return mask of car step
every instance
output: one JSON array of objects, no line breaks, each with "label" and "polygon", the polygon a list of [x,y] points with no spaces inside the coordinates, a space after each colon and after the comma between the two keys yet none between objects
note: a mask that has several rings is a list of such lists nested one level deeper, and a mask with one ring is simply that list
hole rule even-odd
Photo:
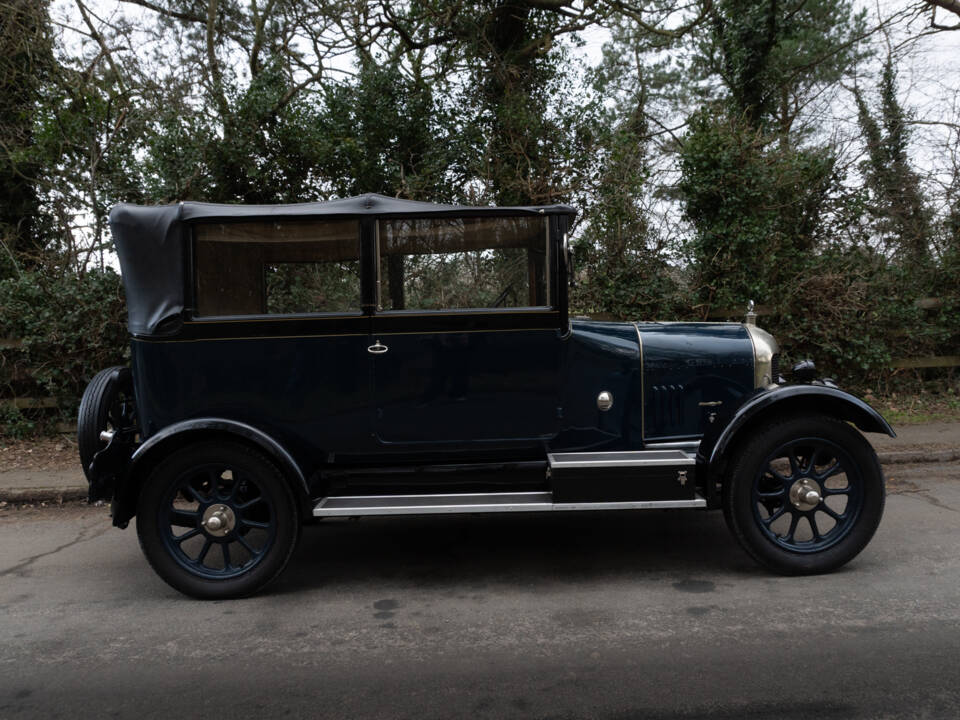
[{"label": "car step", "polygon": [[556,502],[603,502],[696,500],[696,459],[694,454],[681,449],[655,449],[653,450],[601,452],[555,453],[548,455],[550,486]]},{"label": "car step", "polygon": [[613,502],[554,502],[552,492],[517,492],[504,493],[365,496],[332,496],[324,498],[315,506],[312,514],[316,517],[349,517],[387,515],[455,514],[522,512],[612,510],[683,508],[700,508],[706,506],[706,501],[698,496],[690,499]]}]

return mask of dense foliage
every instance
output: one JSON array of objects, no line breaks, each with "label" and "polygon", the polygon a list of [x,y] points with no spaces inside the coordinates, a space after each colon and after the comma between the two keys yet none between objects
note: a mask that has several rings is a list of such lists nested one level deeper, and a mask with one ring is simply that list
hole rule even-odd
[{"label": "dense foliage", "polygon": [[[0,398],[55,396],[70,413],[88,376],[124,357],[123,300],[104,219],[115,201],[295,202],[377,192],[413,199],[481,204],[570,202],[583,211],[571,236],[575,252],[574,311],[603,317],[683,319],[738,318],[750,298],[764,309],[760,322],[778,336],[790,358],[813,355],[828,373],[859,387],[886,382],[892,357],[960,354],[960,140],[956,83],[945,78],[940,103],[919,115],[900,72],[937,33],[956,36],[943,2],[933,14],[912,2],[869,11],[850,0],[649,0],[641,3],[520,0],[269,0],[0,0],[0,337],[2,344]],[[316,268],[275,268],[270,277],[274,309],[307,307],[322,295]],[[428,307],[437,293],[462,281],[457,267],[445,267],[440,290],[423,284],[417,302]],[[584,53],[584,41],[601,33],[607,38],[600,58]],[[347,303],[355,286],[347,282],[322,302]]]}]

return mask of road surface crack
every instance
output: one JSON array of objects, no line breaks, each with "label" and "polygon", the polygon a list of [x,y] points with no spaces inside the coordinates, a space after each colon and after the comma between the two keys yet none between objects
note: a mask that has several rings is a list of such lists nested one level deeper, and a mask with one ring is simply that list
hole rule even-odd
[{"label": "road surface crack", "polygon": [[908,489],[902,490],[897,494],[909,494],[916,495],[935,507],[953,512],[960,512],[957,509],[942,502],[940,500],[929,494],[927,490],[920,488]]},{"label": "road surface crack", "polygon": [[89,526],[82,529],[79,533],[76,538],[51,550],[28,557],[19,563],[7,569],[0,570],[0,577],[11,575],[23,576],[26,569],[39,560],[56,554],[68,548],[80,543],[95,539],[107,532],[111,528],[98,525]]}]

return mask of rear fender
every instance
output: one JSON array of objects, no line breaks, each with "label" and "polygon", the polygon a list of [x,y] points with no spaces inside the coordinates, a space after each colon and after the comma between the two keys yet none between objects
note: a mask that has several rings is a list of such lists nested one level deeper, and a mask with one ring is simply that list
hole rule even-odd
[{"label": "rear fender", "polygon": [[199,418],[176,423],[164,428],[152,436],[139,446],[130,459],[125,479],[115,494],[113,509],[113,524],[123,528],[135,514],[137,501],[142,484],[156,465],[171,452],[188,444],[213,439],[233,440],[255,447],[273,460],[289,483],[302,509],[309,499],[308,485],[303,472],[292,456],[277,440],[258,428],[237,421],[219,418]]}]

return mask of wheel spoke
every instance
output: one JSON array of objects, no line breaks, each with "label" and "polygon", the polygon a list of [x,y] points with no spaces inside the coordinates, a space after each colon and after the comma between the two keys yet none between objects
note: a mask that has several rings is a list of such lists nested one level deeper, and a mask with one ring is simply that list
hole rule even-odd
[{"label": "wheel spoke", "polygon": [[170,524],[177,527],[194,528],[198,527],[199,517],[199,513],[177,509],[173,509],[170,513]]},{"label": "wheel spoke", "polygon": [[222,550],[224,566],[225,571],[232,567],[229,549],[229,543],[225,542],[222,545]]},{"label": "wheel spoke", "polygon": [[255,550],[246,540],[243,536],[238,534],[236,537],[237,541],[250,553],[251,558],[256,557],[259,553],[259,551]]},{"label": "wheel spoke", "polygon": [[787,534],[784,536],[788,541],[793,542],[798,523],[799,523],[800,515],[796,513],[792,513],[791,522]]},{"label": "wheel spoke", "polygon": [[847,487],[838,489],[829,488],[823,487],[823,493],[824,497],[828,496],[841,495],[846,495],[850,493],[851,489],[849,485]]},{"label": "wheel spoke", "polygon": [[757,491],[757,498],[780,498],[784,496],[786,489],[781,487],[780,489],[773,491]]},{"label": "wheel spoke", "polygon": [[177,543],[182,543],[186,540],[200,534],[201,530],[198,528],[194,528],[183,534],[176,537],[175,539]]},{"label": "wheel spoke", "polygon": [[227,499],[231,501],[235,500],[240,484],[240,480],[236,470],[232,470],[232,484]]},{"label": "wheel spoke", "polygon": [[242,526],[249,528],[262,529],[269,529],[270,525],[269,523],[265,522],[246,520],[248,519],[241,518],[240,521]]},{"label": "wheel spoke", "polygon": [[777,511],[773,513],[768,517],[762,520],[763,523],[769,526],[773,522],[775,521],[785,513],[787,509],[787,505],[782,505]]},{"label": "wheel spoke", "polygon": [[204,496],[194,487],[188,483],[183,486],[181,491],[189,494],[192,500],[198,503],[202,503],[208,499]]},{"label": "wheel spoke", "polygon": [[816,520],[816,513],[812,513],[807,516],[808,520],[812,533],[814,541],[818,541],[821,540],[821,536]]},{"label": "wheel spoke", "polygon": [[837,512],[824,503],[822,503],[818,509],[825,513],[836,521],[840,522],[845,519],[846,513],[841,514]]},{"label": "wheel spoke", "polygon": [[835,460],[833,464],[823,472],[815,474],[816,479],[820,480],[821,482],[826,480],[833,476],[843,472],[843,468],[839,461],[840,460]]},{"label": "wheel spoke", "polygon": [[211,468],[207,473],[209,481],[211,485],[211,490],[209,498],[211,500],[216,500],[221,498],[219,490],[220,477],[216,470]]},{"label": "wheel spoke", "polygon": [[767,467],[766,471],[775,479],[782,483],[786,484],[790,482],[790,477],[785,476],[772,467],[772,461]]},{"label": "wheel spoke", "polygon": [[212,541],[210,538],[206,538],[203,546],[195,561],[197,564],[203,565],[206,556],[210,549],[212,545]]},{"label": "wheel spoke", "polygon": [[791,470],[791,479],[797,476],[799,471],[798,464],[798,460],[795,451],[791,448],[788,455],[788,458]]},{"label": "wheel spoke", "polygon": [[259,503],[263,500],[263,496],[259,496],[255,498],[240,504],[235,505],[235,509],[238,511],[243,511]]}]

